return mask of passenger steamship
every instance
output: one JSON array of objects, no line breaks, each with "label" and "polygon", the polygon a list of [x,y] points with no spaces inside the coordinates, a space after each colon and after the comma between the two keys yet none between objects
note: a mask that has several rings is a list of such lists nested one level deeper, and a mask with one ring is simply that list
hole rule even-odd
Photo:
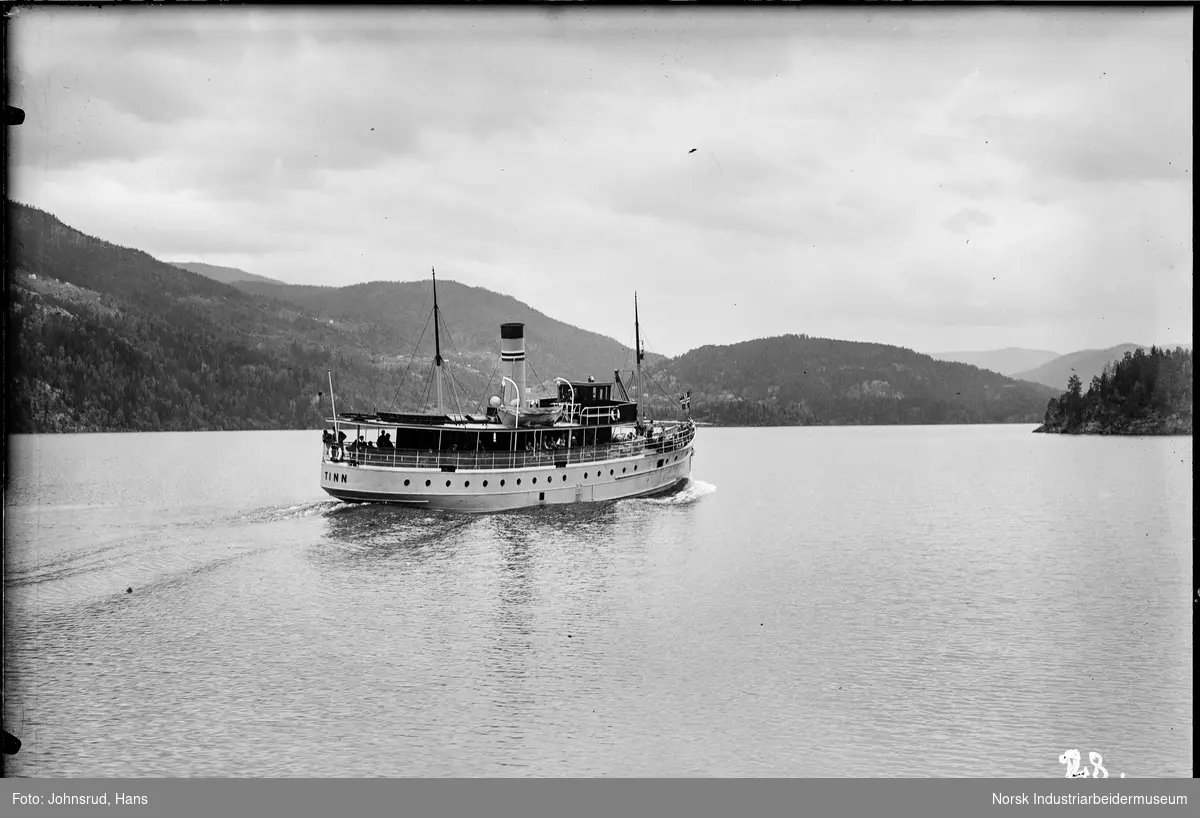
[{"label": "passenger steamship", "polygon": [[611,383],[555,377],[556,396],[530,400],[526,389],[524,324],[501,324],[501,364],[508,364],[509,374],[502,378],[502,394],[491,397],[484,414],[449,414],[443,407],[439,309],[435,274],[432,287],[438,413],[337,413],[330,374],[332,413],[324,429],[320,484],[327,493],[343,501],[385,503],[468,512],[485,512],[560,504],[596,502],[669,493],[689,481],[695,428],[690,416],[690,392],[679,400],[684,419],[675,421],[649,421],[640,416],[642,349],[634,295],[636,382],[632,400],[617,370]]}]

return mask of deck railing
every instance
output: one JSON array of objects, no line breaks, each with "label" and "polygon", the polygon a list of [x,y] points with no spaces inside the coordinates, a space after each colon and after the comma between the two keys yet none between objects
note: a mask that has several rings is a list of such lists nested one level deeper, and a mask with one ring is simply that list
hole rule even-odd
[{"label": "deck railing", "polygon": [[500,452],[481,451],[475,452],[442,451],[406,449],[355,448],[324,445],[323,462],[341,462],[351,465],[428,469],[450,468],[465,471],[542,467],[579,464],[636,457],[652,453],[671,453],[687,447],[695,437],[695,427],[679,427],[677,431],[651,438],[641,438],[597,446],[583,446],[534,451]]},{"label": "deck railing", "polygon": [[621,405],[588,406],[572,402],[562,402],[554,404],[561,408],[563,420],[569,423],[589,427],[611,425],[634,422],[634,416],[625,417],[627,413],[621,412]]}]

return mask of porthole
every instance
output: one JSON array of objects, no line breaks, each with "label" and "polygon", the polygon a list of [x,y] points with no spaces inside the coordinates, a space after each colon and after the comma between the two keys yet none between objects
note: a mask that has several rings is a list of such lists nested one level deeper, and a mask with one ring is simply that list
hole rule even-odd
[{"label": "porthole", "polygon": [[486,488],[488,486],[488,482],[489,481],[485,480],[482,482],[482,486]]},{"label": "porthole", "polygon": [[638,467],[635,465],[633,468],[633,469],[636,473]]},{"label": "porthole", "polygon": [[588,480],[589,474],[585,472],[584,477],[585,481],[587,478]]},{"label": "porthole", "polygon": [[431,480],[428,480],[428,478],[425,482],[425,486],[428,487],[431,485]]},{"label": "porthole", "polygon": [[466,481],[464,481],[464,488],[466,488],[470,486],[470,481],[468,480]]},{"label": "porthole", "polygon": [[567,479],[566,473],[562,475],[562,480],[565,482]]},{"label": "porthole", "polygon": [[623,466],[622,471],[623,474],[626,473],[627,469],[624,467]]},{"label": "porthole", "polygon": [[612,469],[610,469],[610,476],[613,476],[615,473],[616,472]]},{"label": "porthole", "polygon": [[521,485],[521,478],[516,479],[516,483],[517,485]]},{"label": "porthole", "polygon": [[450,487],[451,486],[451,482],[452,481],[448,480],[446,482],[446,487]]},{"label": "porthole", "polygon": [[502,479],[500,482],[500,486],[504,488],[505,484],[506,481]]},{"label": "porthole", "polygon": [[406,486],[406,487],[410,485],[410,481],[409,479],[405,479],[404,482],[404,486]]},{"label": "porthole", "polygon": [[532,478],[532,483],[535,484],[537,483],[537,477],[533,477],[535,478]]}]

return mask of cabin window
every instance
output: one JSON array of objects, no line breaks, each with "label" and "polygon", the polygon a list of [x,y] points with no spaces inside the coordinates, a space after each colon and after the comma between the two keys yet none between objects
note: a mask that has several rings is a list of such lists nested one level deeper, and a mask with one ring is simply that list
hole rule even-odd
[{"label": "cabin window", "polygon": [[482,483],[482,485],[485,489],[488,485],[488,482],[489,481],[485,480]]},{"label": "cabin window", "polygon": [[428,478],[425,482],[425,486],[428,487],[431,485],[431,480],[428,480]]},{"label": "cabin window", "polygon": [[615,473],[613,469],[610,469],[610,476],[614,475],[614,473]]},{"label": "cabin window", "polygon": [[464,488],[468,488],[470,485],[470,481],[468,480],[466,481],[464,481]]},{"label": "cabin window", "polygon": [[586,481],[590,475],[586,472],[585,471],[584,478]]},{"label": "cabin window", "polygon": [[638,467],[635,465],[633,468],[633,469],[636,473]]},{"label": "cabin window", "polygon": [[406,486],[406,487],[410,485],[410,481],[409,479],[405,479],[404,482],[404,486]]},{"label": "cabin window", "polygon": [[660,468],[664,465],[664,460],[660,459],[657,462],[657,467]]},{"label": "cabin window", "polygon": [[562,480],[565,482],[567,479],[567,475],[564,473],[562,476]]},{"label": "cabin window", "polygon": [[627,469],[624,467],[623,466],[622,471],[623,474],[626,473]]},{"label": "cabin window", "polygon": [[544,492],[540,492],[539,495],[539,501],[544,501],[545,497],[545,496]]},{"label": "cabin window", "polygon": [[521,478],[516,479],[516,483],[517,485],[521,485]]}]

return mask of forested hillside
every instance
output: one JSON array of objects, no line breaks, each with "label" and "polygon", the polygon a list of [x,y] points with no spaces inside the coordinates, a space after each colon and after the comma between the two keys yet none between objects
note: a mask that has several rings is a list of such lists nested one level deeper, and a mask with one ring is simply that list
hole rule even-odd
[{"label": "forested hillside", "polygon": [[1038,422],[1052,389],[1014,380],[970,365],[933,360],[930,356],[892,346],[789,335],[729,345],[701,347],[667,363],[659,379],[665,392],[692,389],[693,414],[699,419],[730,425],[961,423]]},{"label": "forested hillside", "polygon": [[[9,379],[6,425],[9,432],[314,428],[329,411],[327,370],[333,369],[339,411],[412,408],[431,403],[432,326],[420,354],[411,355],[429,311],[422,317],[411,303],[430,290],[428,284],[355,286],[340,296],[332,287],[324,295],[370,305],[360,316],[329,310],[243,290],[83,234],[42,211],[14,203],[9,205],[9,306],[6,329]],[[451,385],[445,397],[449,408],[467,411],[498,386],[499,373],[486,390],[499,356],[499,323],[512,317],[505,309],[536,321],[538,314],[511,298],[485,317],[492,325],[443,338]],[[559,347],[546,364],[534,357],[537,374],[545,380],[563,372],[604,376],[600,358],[609,355],[608,374],[633,354],[614,341],[553,321]],[[456,302],[456,294],[473,289],[442,281],[440,299],[449,314],[484,320]],[[537,356],[537,330],[531,327],[530,354]],[[412,298],[401,298],[404,286],[411,287]]]},{"label": "forested hillside", "polygon": [[1060,396],[1049,401],[1040,432],[1121,435],[1192,434],[1192,388],[1193,366],[1192,352],[1181,348],[1171,351],[1151,347],[1149,351],[1139,348],[1106,365],[1100,374],[1093,377],[1085,393],[1079,375],[1073,374],[1068,378],[1066,391]]},{"label": "forested hillside", "polygon": [[[293,286],[253,280],[227,284],[83,234],[39,210],[14,204],[9,207],[8,428],[10,432],[315,428],[329,411],[327,370],[333,370],[339,411],[409,410],[430,407],[433,344],[431,282],[375,282],[338,288]],[[647,355],[643,388],[655,416],[677,415],[679,394],[690,389],[696,419],[735,425],[1038,422],[1056,390],[891,346],[791,335],[724,346],[704,346],[671,360]],[[450,373],[447,409],[470,411],[499,389],[499,324],[508,321],[525,321],[530,383],[551,386],[554,376],[610,380],[613,368],[632,369],[633,352],[619,342],[554,320],[507,296],[449,281],[437,282],[446,325],[442,348]]]},{"label": "forested hillside", "polygon": [[[525,339],[529,364],[544,381],[558,376],[581,379],[590,374],[602,380],[611,379],[613,370],[633,367],[633,351],[616,340],[554,320],[509,296],[439,278],[438,285],[439,304],[445,324],[442,337],[443,350],[463,355],[481,367],[497,358],[501,322],[525,322]],[[303,310],[304,314],[351,329],[380,354],[392,359],[406,358],[417,348],[419,355],[432,358],[434,345],[433,329],[429,319],[432,303],[431,279],[412,282],[371,282],[341,287],[330,287],[272,284],[255,281],[237,282],[236,286],[245,292],[284,301]],[[631,300],[629,322],[630,342],[634,331]],[[650,363],[662,356],[646,356]]]}]

